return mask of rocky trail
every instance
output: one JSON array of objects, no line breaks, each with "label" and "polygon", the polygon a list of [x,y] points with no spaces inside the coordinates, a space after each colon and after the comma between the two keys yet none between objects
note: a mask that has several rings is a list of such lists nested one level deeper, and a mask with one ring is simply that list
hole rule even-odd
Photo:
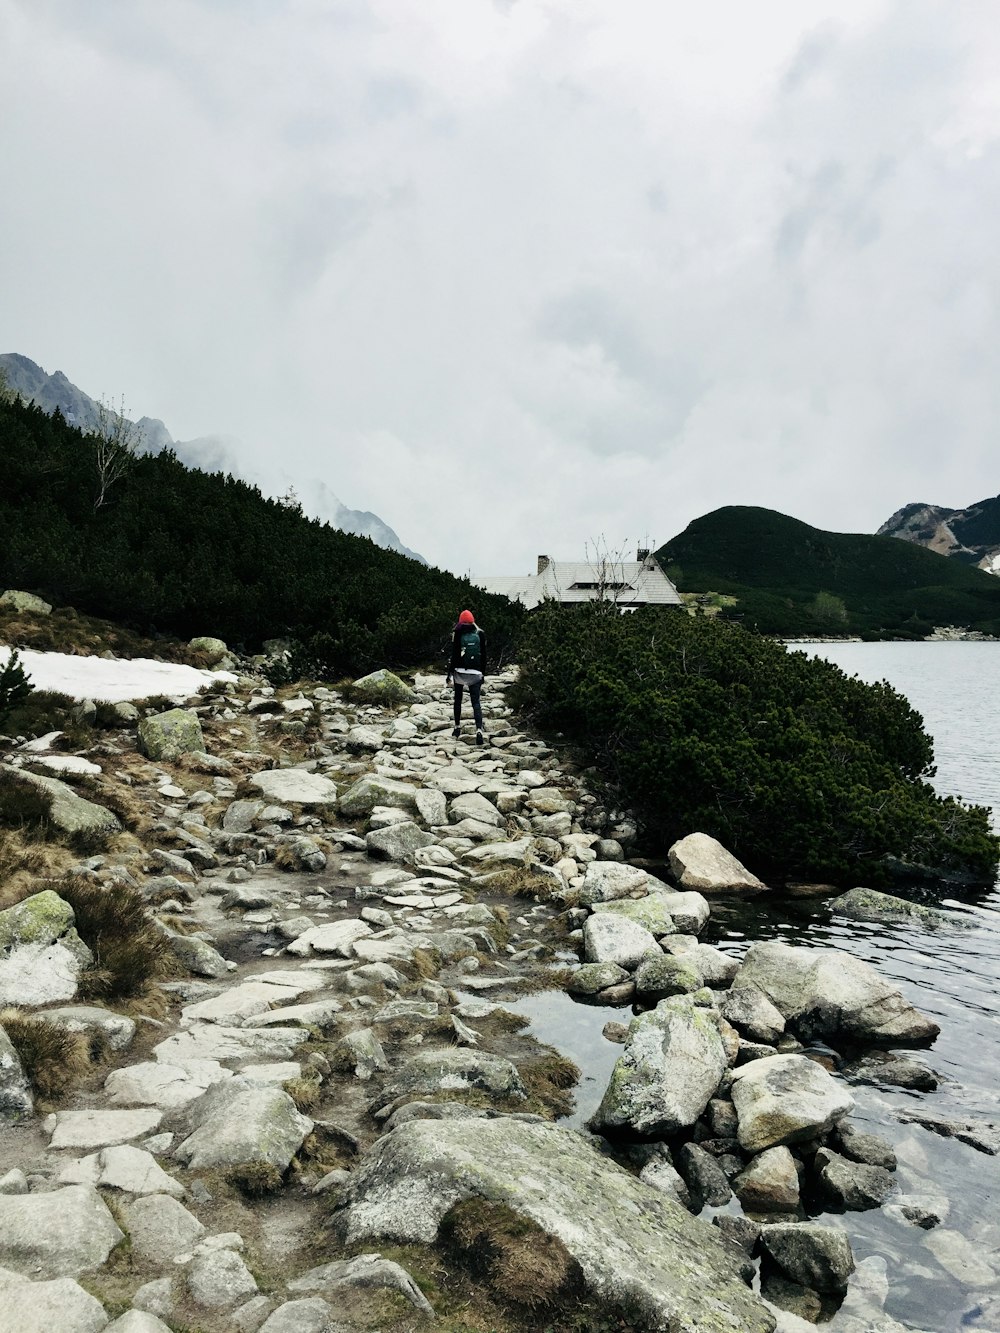
[{"label": "rocky trail", "polygon": [[[510,671],[485,692],[486,744],[475,746],[470,722],[456,740],[441,678],[417,676],[412,688],[381,672],[342,692],[317,686],[274,691],[256,679],[223,682],[170,711],[119,706],[118,726],[83,754],[67,755],[55,737],[9,747],[2,772],[45,793],[63,829],[98,828],[114,840],[72,867],[72,878],[111,894],[139,892],[171,948],[173,974],[157,983],[161,1007],[79,1001],[78,987],[96,961],[54,879],[0,915],[0,1024],[14,1011],[92,1038],[100,1060],[52,1110],[36,1103],[15,1046],[0,1037],[0,1330],[127,1333],[294,1333],[382,1329],[661,1329],[676,1333],[792,1333],[829,1317],[842,1333],[901,1330],[883,1311],[885,1262],[856,1264],[845,1230],[809,1220],[819,1211],[878,1207],[893,1194],[895,1161],[890,1146],[851,1127],[852,1095],[831,1054],[865,1055],[932,1040],[937,1029],[869,966],[840,951],[757,944],[742,962],[700,941],[714,894],[766,891],[713,841],[695,833],[671,850],[672,885],[627,860],[636,832],[624,812],[607,810],[566,757],[518,728],[506,702]],[[605,1033],[622,1051],[588,1132],[563,1127],[578,1072],[560,1053],[536,1041],[510,1005],[529,993],[557,990],[625,1009]],[[129,837],[89,783],[98,779],[145,817]],[[932,1077],[919,1062],[890,1054],[898,1079]]]}]

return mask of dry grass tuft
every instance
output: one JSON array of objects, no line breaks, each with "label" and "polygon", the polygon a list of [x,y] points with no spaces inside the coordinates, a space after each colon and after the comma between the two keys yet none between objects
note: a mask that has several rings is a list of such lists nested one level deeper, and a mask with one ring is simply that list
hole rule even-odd
[{"label": "dry grass tuft", "polygon": [[550,876],[539,874],[527,867],[515,866],[497,870],[476,879],[477,885],[491,892],[513,897],[527,898],[539,902],[552,902],[563,903],[567,889]]},{"label": "dry grass tuft", "polygon": [[583,1283],[579,1266],[559,1240],[505,1206],[478,1199],[469,1199],[453,1207],[441,1222],[440,1241],[475,1278],[486,1285],[494,1299],[525,1312],[541,1312],[561,1305],[583,1291]]},{"label": "dry grass tuft", "polygon": [[17,1052],[26,1075],[38,1096],[46,1100],[59,1099],[84,1078],[91,1068],[91,1045],[88,1037],[80,1033],[74,1033],[16,1009],[7,1009],[0,1012],[0,1023]]},{"label": "dry grass tuft", "polygon": [[517,1062],[519,1071],[533,1105],[554,1118],[564,1116],[571,1112],[574,1102],[571,1091],[580,1080],[580,1070],[573,1062],[552,1048],[542,1046],[538,1055],[519,1056]]},{"label": "dry grass tuft", "polygon": [[67,848],[58,844],[36,841],[22,831],[0,829],[0,911],[13,906],[42,887],[36,882],[40,879],[55,879],[62,875],[77,859]]},{"label": "dry grass tuft", "polygon": [[0,828],[45,835],[53,830],[51,814],[51,796],[40,788],[7,772],[0,772]]},{"label": "dry grass tuft", "polygon": [[282,1085],[284,1090],[292,1099],[299,1111],[306,1115],[317,1108],[321,1099],[321,1078],[301,1076],[286,1082]]},{"label": "dry grass tuft", "polygon": [[226,1181],[248,1199],[262,1199],[281,1190],[283,1183],[283,1174],[277,1167],[264,1163],[248,1163],[230,1169],[224,1173]]},{"label": "dry grass tuft", "polygon": [[150,918],[140,891],[123,884],[104,885],[81,877],[72,877],[50,885],[74,909],[76,930],[94,955],[94,968],[81,976],[81,993],[92,998],[113,999],[135,999],[146,995],[152,982],[171,973],[174,967],[174,958],[167,938]]}]

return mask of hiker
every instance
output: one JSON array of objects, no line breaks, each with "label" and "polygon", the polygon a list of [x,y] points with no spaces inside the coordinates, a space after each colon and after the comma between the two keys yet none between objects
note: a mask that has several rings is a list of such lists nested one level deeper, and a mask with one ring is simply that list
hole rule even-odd
[{"label": "hiker", "polygon": [[483,631],[477,626],[472,611],[462,610],[454,629],[451,653],[446,675],[446,684],[454,684],[454,723],[453,736],[457,738],[460,734],[460,724],[463,687],[468,688],[476,727],[476,745],[483,745],[483,724],[480,694],[485,674],[486,660],[486,637]]}]

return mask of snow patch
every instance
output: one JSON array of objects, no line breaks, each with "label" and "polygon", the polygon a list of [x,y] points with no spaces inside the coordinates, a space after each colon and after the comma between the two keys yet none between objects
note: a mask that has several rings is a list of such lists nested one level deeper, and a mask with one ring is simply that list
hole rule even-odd
[{"label": "snow patch", "polygon": [[[178,701],[196,694],[203,685],[214,681],[236,682],[237,676],[228,672],[212,672],[180,664],[159,662],[150,659],[110,660],[99,657],[19,650],[20,661],[33,686],[38,689],[59,692],[78,700],[88,699],[120,702],[162,695]],[[13,650],[0,644],[0,667],[6,664]]]}]

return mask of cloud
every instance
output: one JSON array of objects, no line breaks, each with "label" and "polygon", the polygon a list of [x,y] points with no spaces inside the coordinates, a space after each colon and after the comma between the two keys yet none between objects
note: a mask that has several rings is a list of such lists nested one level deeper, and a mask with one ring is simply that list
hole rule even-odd
[{"label": "cloud", "polygon": [[351,507],[374,511],[435,564],[487,573],[529,571],[539,550],[572,559],[594,538],[666,540],[696,516],[723,503],[764,503],[828,527],[869,531],[909,499],[964,505],[999,489],[987,442],[1000,406],[994,220],[1000,187],[994,9],[980,0],[955,8],[940,0],[776,0],[763,8],[725,0],[712,11],[595,0],[285,0],[281,2],[0,0],[0,112],[8,132],[0,210],[0,350],[21,351],[95,395],[124,393],[136,412],[162,418],[175,436],[238,435],[251,468],[329,487]]}]

